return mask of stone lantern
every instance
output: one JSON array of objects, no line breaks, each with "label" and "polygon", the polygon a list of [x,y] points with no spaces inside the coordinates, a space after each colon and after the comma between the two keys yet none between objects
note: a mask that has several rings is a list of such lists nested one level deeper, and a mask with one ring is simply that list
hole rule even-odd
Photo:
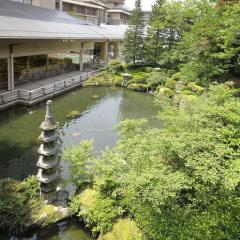
[{"label": "stone lantern", "polygon": [[55,122],[52,110],[52,101],[48,101],[46,110],[45,121],[39,126],[42,132],[39,138],[41,142],[40,148],[39,148],[38,152],[40,156],[38,160],[37,165],[39,169],[38,171],[37,178],[40,184],[40,191],[42,197],[46,203],[51,203],[57,201],[57,189],[58,181],[60,178],[60,174],[58,154],[59,153],[58,140],[58,134],[57,130],[58,128],[58,124],[59,123]]}]

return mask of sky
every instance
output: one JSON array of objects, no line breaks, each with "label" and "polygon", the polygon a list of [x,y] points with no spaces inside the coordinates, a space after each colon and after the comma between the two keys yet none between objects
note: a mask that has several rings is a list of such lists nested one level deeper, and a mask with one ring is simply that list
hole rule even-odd
[{"label": "sky", "polygon": [[[151,6],[154,4],[156,0],[142,0],[142,6],[143,10],[151,10]],[[127,6],[132,9],[134,7],[135,1],[136,0],[125,0],[125,2],[126,6]]]}]

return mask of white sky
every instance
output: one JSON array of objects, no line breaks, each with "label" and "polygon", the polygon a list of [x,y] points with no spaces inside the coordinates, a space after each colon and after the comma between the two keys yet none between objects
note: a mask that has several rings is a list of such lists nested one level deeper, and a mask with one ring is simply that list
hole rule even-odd
[{"label": "white sky", "polygon": [[[143,10],[151,10],[151,6],[155,3],[156,0],[142,0],[142,6]],[[125,0],[125,2],[126,6],[127,6],[132,9],[133,8],[135,4],[135,0]]]}]

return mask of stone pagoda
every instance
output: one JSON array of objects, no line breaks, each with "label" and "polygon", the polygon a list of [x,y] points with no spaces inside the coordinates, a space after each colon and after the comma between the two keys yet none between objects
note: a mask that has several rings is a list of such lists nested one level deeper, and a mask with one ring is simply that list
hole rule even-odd
[{"label": "stone pagoda", "polygon": [[58,155],[59,150],[58,145],[58,133],[57,131],[58,127],[58,123],[55,121],[52,110],[52,101],[48,101],[46,110],[45,121],[39,126],[42,132],[39,138],[40,141],[42,142],[38,151],[40,155],[37,164],[39,168],[37,176],[37,179],[40,183],[40,189],[42,198],[44,199],[46,203],[51,203],[56,201],[58,196],[57,195],[57,190],[58,180],[60,179],[60,175]]}]

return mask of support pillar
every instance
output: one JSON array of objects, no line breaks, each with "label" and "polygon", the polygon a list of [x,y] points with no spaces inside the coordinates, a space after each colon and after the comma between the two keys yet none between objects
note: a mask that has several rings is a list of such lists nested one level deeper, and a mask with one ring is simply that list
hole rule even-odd
[{"label": "support pillar", "polygon": [[121,47],[120,42],[114,42],[114,59],[118,59],[119,61],[120,57],[120,45]]},{"label": "support pillar", "polygon": [[83,55],[84,49],[83,44],[82,42],[80,51],[80,55],[79,58],[80,56],[79,63],[79,68],[80,72],[83,72],[83,65],[84,67],[83,62]]},{"label": "support pillar", "polygon": [[10,55],[8,59],[8,91],[13,91],[14,89],[14,59],[13,50],[13,46],[10,46]]},{"label": "support pillar", "polygon": [[27,57],[26,68],[26,73],[29,78],[30,74],[30,56]]},{"label": "support pillar", "polygon": [[50,70],[49,69],[49,64],[48,53],[46,56],[46,71]]},{"label": "support pillar", "polygon": [[101,45],[101,59],[107,62],[108,60],[108,42],[103,42]]}]

